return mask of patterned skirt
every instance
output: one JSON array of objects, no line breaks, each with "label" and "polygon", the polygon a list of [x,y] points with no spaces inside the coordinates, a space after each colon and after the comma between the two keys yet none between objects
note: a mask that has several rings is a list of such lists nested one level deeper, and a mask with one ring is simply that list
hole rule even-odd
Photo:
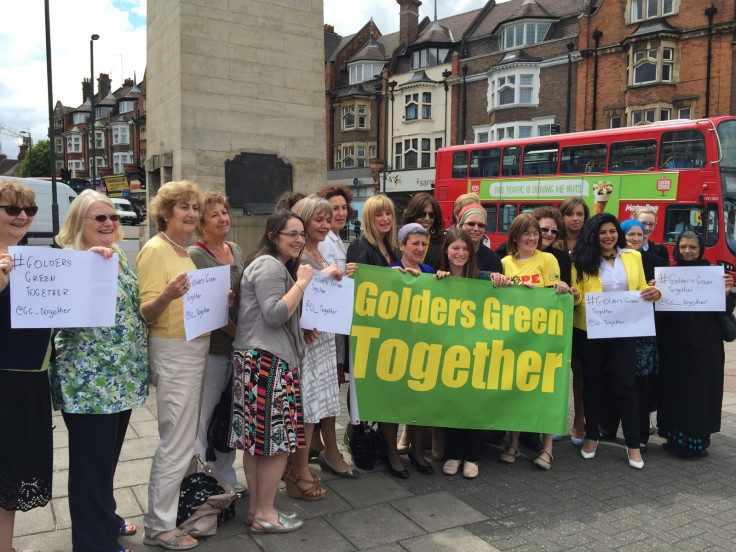
[{"label": "patterned skirt", "polygon": [[312,343],[307,345],[301,368],[301,390],[304,418],[305,423],[318,423],[322,418],[338,416],[340,412],[340,402],[335,343],[334,333],[320,332],[316,340]]},{"label": "patterned skirt", "polygon": [[243,450],[251,456],[271,456],[295,451],[306,446],[300,390],[299,374],[297,368],[291,369],[284,361],[264,350],[255,349],[251,350],[234,350],[232,358],[233,371],[231,426],[229,440],[230,447]]}]

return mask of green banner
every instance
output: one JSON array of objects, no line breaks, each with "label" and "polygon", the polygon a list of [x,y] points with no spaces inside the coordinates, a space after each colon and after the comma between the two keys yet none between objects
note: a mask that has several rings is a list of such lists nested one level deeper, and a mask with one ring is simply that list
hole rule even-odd
[{"label": "green banner", "polygon": [[351,335],[353,370],[360,419],[443,427],[514,430],[564,434],[566,430],[572,332],[573,297],[569,294],[559,296],[551,289],[517,286],[498,288],[486,281],[450,277],[440,280],[426,273],[417,277],[395,270],[361,264],[355,275],[355,301]]}]

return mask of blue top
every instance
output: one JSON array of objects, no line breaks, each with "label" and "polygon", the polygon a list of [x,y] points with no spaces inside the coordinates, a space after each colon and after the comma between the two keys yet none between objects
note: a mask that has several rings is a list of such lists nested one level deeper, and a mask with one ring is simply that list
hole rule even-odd
[{"label": "blue top", "polygon": [[[429,265],[423,263],[419,263],[419,267],[422,273],[426,273],[435,274],[435,270]],[[388,265],[388,268],[398,267],[405,268],[400,259],[392,264]]]}]

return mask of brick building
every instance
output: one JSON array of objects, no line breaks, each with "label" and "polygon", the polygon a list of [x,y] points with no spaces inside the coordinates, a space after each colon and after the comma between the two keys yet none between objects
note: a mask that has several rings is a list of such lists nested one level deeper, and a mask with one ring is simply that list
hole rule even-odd
[{"label": "brick building", "polygon": [[587,2],[580,21],[580,48],[582,59],[578,66],[578,87],[575,131],[634,125],[677,118],[696,118],[736,113],[734,62],[734,39],[736,35],[736,2],[732,0],[709,1],[695,0],[605,0]]}]

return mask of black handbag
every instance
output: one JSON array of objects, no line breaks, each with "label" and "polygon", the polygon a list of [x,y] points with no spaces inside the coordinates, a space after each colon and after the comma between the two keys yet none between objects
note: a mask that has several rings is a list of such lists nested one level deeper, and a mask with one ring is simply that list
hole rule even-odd
[{"label": "black handbag", "polygon": [[723,340],[727,342],[731,342],[736,340],[736,319],[732,313],[720,312],[718,314],[721,327],[721,331]]},{"label": "black handbag", "polygon": [[223,453],[231,452],[233,448],[229,446],[229,434],[231,426],[232,392],[232,378],[229,378],[228,384],[225,390],[221,395],[220,401],[215,407],[209,422],[207,432],[207,446],[205,454],[206,461],[216,461],[216,451]]}]

